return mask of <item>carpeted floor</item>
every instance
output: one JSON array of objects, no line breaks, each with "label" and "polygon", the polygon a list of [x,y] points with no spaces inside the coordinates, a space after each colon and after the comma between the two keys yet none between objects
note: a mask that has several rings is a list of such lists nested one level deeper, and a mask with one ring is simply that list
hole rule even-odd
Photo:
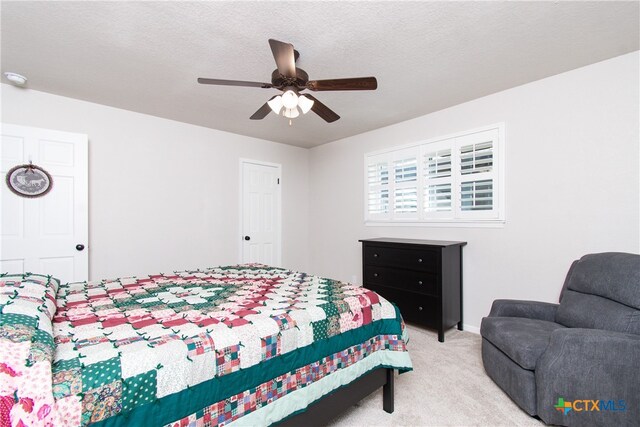
[{"label": "carpeted floor", "polygon": [[334,427],[353,426],[539,426],[543,424],[520,409],[505,393],[501,391],[485,373],[481,358],[481,336],[472,333],[450,330],[446,334],[444,343],[439,343],[435,332],[414,326],[408,326],[410,339],[408,346],[414,367],[414,371],[396,376],[395,387],[395,410],[393,414],[385,413],[382,408],[382,390],[370,395],[329,424]]}]

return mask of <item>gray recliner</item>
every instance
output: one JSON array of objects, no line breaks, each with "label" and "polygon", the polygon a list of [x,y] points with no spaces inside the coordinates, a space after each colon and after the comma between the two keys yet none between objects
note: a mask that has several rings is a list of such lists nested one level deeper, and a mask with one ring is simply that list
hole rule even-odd
[{"label": "gray recliner", "polygon": [[640,255],[621,253],[588,254],[571,265],[561,292],[559,304],[530,301],[495,300],[488,317],[483,318],[481,326],[483,364],[488,375],[523,409],[531,415],[536,415],[546,423],[558,425],[587,425],[640,426]]}]

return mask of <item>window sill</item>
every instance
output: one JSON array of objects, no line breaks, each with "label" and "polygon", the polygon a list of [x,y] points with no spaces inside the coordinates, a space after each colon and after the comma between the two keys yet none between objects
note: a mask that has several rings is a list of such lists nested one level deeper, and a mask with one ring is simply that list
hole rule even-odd
[{"label": "window sill", "polygon": [[506,221],[504,220],[486,220],[482,221],[476,220],[435,220],[433,221],[365,221],[365,226],[382,227],[396,227],[400,226],[411,227],[419,227],[460,228],[504,228]]}]

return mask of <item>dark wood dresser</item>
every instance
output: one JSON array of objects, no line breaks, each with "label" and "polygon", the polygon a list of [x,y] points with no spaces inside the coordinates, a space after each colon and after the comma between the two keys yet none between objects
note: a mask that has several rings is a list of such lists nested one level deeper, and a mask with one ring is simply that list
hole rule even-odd
[{"label": "dark wood dresser", "polygon": [[462,331],[462,249],[466,242],[380,238],[359,240],[363,245],[363,287],[373,290],[398,306],[404,319],[409,322],[420,324],[438,330],[438,340],[444,343],[444,331],[457,324],[458,329]]}]

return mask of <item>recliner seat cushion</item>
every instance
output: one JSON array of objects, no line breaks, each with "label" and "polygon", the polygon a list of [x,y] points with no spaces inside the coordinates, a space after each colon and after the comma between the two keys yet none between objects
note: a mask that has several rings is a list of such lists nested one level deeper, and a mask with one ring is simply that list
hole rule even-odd
[{"label": "recliner seat cushion", "polygon": [[488,317],[482,319],[481,328],[481,335],[525,370],[534,370],[538,359],[547,348],[551,334],[554,330],[566,327],[557,323],[534,319],[510,317]]},{"label": "recliner seat cushion", "polygon": [[523,409],[531,415],[536,415],[537,410],[536,403],[536,385],[535,372],[523,369],[506,355],[487,340],[482,338],[482,356],[484,368],[489,377]]}]

